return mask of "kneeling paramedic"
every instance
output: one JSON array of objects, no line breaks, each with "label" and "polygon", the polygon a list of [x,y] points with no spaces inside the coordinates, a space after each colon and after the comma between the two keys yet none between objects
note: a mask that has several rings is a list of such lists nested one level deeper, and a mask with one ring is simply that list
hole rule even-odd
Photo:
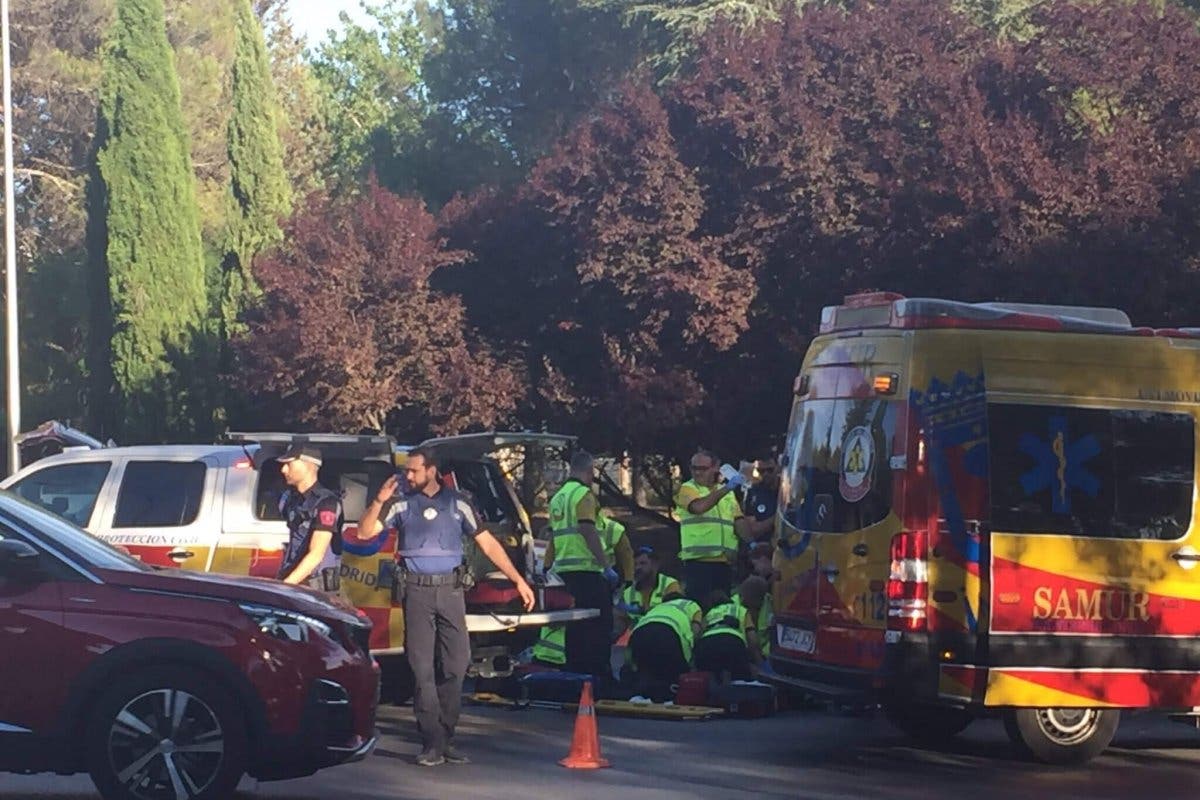
[{"label": "kneeling paramedic", "polygon": [[359,528],[359,538],[375,538],[387,527],[398,531],[397,555],[401,560],[397,580],[404,594],[405,650],[415,678],[414,710],[423,748],[415,763],[431,767],[445,763],[467,763],[467,759],[455,748],[453,738],[460,712],[463,681],[470,662],[470,645],[466,626],[463,536],[472,536],[481,552],[516,586],[526,610],[534,609],[535,594],[508,557],[499,541],[480,527],[475,512],[461,494],[440,484],[436,459],[431,451],[419,448],[409,452],[405,469],[409,492],[394,498],[399,482],[395,475],[386,481],[364,513]]},{"label": "kneeling paramedic", "polygon": [[750,665],[759,661],[762,657],[752,616],[740,602],[730,600],[727,594],[716,590],[711,598],[712,604],[704,619],[704,629],[695,647],[695,662],[697,670],[708,672],[720,677],[722,683],[732,680],[749,680],[751,676]]},{"label": "kneeling paramedic", "polygon": [[289,532],[288,544],[277,577],[287,583],[304,585],[329,594],[340,594],[340,565],[342,517],[342,506],[339,496],[318,482],[318,472],[322,462],[320,450],[296,444],[277,459],[284,479],[289,487],[280,497],[279,509],[287,524]]},{"label": "kneeling paramedic", "polygon": [[670,686],[678,681],[679,675],[689,669],[695,639],[701,629],[701,607],[693,601],[678,597],[663,602],[648,611],[634,627],[629,640],[629,647],[636,672],[635,692],[656,702],[664,702],[672,696]]}]

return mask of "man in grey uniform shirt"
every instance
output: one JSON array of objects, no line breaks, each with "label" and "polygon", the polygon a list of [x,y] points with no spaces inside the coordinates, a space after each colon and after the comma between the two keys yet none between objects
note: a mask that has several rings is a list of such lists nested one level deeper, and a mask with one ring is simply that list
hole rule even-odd
[{"label": "man in grey uniform shirt", "polygon": [[396,579],[404,582],[405,651],[415,676],[414,708],[423,748],[415,763],[424,766],[468,762],[452,742],[460,711],[463,680],[471,658],[465,618],[463,537],[472,536],[479,548],[516,587],[527,611],[534,609],[535,595],[494,536],[481,528],[471,504],[457,491],[442,486],[438,479],[438,464],[432,451],[420,448],[409,451],[405,468],[409,491],[395,498],[399,482],[395,476],[388,479],[364,513],[358,529],[360,538],[375,538],[387,527],[398,530],[397,556],[401,566]]}]

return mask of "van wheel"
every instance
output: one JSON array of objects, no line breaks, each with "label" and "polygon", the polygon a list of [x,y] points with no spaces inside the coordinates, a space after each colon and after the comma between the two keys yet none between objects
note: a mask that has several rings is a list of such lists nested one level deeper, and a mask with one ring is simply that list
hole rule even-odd
[{"label": "van wheel", "polygon": [[114,683],[98,700],[87,722],[85,737],[87,768],[99,792],[107,800],[225,800],[232,796],[245,770],[248,746],[245,723],[231,695],[218,683],[202,673],[182,667],[162,667],[142,671]]},{"label": "van wheel", "polygon": [[400,706],[409,703],[413,698],[415,690],[415,676],[405,655],[381,657],[378,659],[381,671],[380,682],[380,700]]},{"label": "van wheel", "polygon": [[924,743],[935,744],[947,741],[963,731],[974,720],[974,714],[964,709],[932,705],[919,705],[889,704],[884,706],[885,716],[894,726],[909,736]]},{"label": "van wheel", "polygon": [[1095,757],[1105,750],[1115,735],[1120,717],[1120,711],[1108,709],[1049,708],[1011,709],[1004,714],[1005,730],[1011,740],[1034,759],[1047,764],[1081,764]]}]

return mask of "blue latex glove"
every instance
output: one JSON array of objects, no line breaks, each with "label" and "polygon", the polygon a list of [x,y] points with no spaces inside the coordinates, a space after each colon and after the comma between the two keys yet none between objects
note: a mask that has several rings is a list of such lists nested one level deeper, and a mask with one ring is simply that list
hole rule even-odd
[{"label": "blue latex glove", "polygon": [[620,577],[613,567],[607,567],[604,572],[603,575],[606,581],[614,588],[620,584]]},{"label": "blue latex glove", "polygon": [[745,486],[746,481],[744,476],[739,473],[726,480],[725,487],[731,490],[734,490]]}]

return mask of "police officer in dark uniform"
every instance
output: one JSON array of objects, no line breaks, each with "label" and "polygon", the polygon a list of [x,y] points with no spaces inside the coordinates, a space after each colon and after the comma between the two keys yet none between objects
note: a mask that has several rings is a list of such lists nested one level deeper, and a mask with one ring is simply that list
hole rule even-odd
[{"label": "police officer in dark uniform", "polygon": [[296,444],[278,459],[283,477],[289,488],[280,497],[279,508],[289,528],[289,539],[277,577],[287,583],[304,585],[332,594],[339,594],[339,575],[341,546],[342,508],[339,496],[320,484],[317,477],[322,460],[318,449]]},{"label": "police officer in dark uniform", "polygon": [[386,481],[371,504],[366,508],[358,528],[359,538],[376,538],[386,527],[398,530],[399,580],[404,591],[405,651],[415,677],[414,709],[423,748],[415,763],[425,767],[448,763],[467,763],[468,759],[455,748],[453,738],[460,711],[462,687],[471,654],[465,619],[465,577],[463,537],[472,536],[481,552],[516,586],[527,611],[534,608],[535,594],[508,558],[501,543],[481,527],[472,506],[459,492],[442,486],[438,479],[438,464],[432,451],[419,448],[409,451],[404,473],[410,488],[396,497],[399,481],[395,475]]},{"label": "police officer in dark uniform", "polygon": [[774,520],[777,510],[780,478],[778,462],[773,457],[757,461],[756,468],[760,480],[751,486],[747,492],[743,505],[744,513],[755,520],[754,534],[756,542],[769,541],[774,528]]}]

